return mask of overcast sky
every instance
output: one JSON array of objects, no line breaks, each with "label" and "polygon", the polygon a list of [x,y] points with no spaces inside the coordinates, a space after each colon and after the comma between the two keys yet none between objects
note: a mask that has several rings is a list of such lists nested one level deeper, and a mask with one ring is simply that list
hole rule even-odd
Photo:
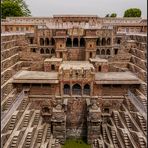
[{"label": "overcast sky", "polygon": [[51,16],[57,14],[69,14],[92,15],[97,15],[101,17],[104,17],[106,14],[114,12],[120,17],[122,17],[124,12],[127,8],[135,8],[133,7],[140,8],[142,11],[142,17],[146,18],[147,16],[147,0],[25,0],[29,7],[32,13],[32,16]]}]

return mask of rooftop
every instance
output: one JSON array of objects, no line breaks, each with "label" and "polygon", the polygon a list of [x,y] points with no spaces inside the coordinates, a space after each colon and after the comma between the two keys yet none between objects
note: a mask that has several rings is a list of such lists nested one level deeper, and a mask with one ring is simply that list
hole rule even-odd
[{"label": "rooftop", "polygon": [[27,33],[23,32],[3,32],[2,34],[1,32],[1,37],[7,36],[20,35],[25,35]]},{"label": "rooftop", "polygon": [[140,84],[139,78],[137,76],[130,72],[109,72],[107,73],[99,72],[95,74],[95,79],[97,84]]},{"label": "rooftop", "polygon": [[87,61],[65,61],[61,64],[60,69],[63,68],[64,70],[71,69],[71,68],[74,69],[82,69],[82,68],[86,70],[90,69],[94,69],[93,65]]},{"label": "rooftop", "polygon": [[109,61],[107,59],[95,58],[90,58],[90,61],[93,62],[104,62],[102,63],[107,62]]},{"label": "rooftop", "polygon": [[56,72],[50,72],[34,71],[27,71],[24,70],[20,71],[13,76],[13,78],[12,82],[15,83],[58,83],[58,73]]},{"label": "rooftop", "polygon": [[61,62],[62,60],[62,58],[48,58],[43,61],[45,62]]}]

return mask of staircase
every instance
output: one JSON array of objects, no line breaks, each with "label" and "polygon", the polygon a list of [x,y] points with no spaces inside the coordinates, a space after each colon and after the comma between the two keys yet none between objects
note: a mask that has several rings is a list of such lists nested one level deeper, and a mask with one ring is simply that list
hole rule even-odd
[{"label": "staircase", "polygon": [[147,96],[147,88],[146,84],[142,83],[141,85],[143,90],[144,95]]},{"label": "staircase", "polygon": [[146,144],[143,138],[141,137],[139,137],[139,140],[140,148],[146,148]]},{"label": "staircase", "polygon": [[131,145],[129,141],[128,134],[127,133],[123,133],[123,136],[125,144],[125,148],[131,148]]},{"label": "staircase", "polygon": [[26,107],[28,103],[27,98],[24,98],[20,106],[19,105],[19,110],[25,110]]},{"label": "staircase", "polygon": [[25,140],[25,144],[24,148],[30,148],[31,140],[32,136],[32,132],[28,132],[28,133]]},{"label": "staircase", "polygon": [[6,109],[8,110],[12,104],[13,100],[11,96],[7,101]]},{"label": "staircase", "polygon": [[140,115],[138,115],[139,120],[143,131],[146,133],[147,129],[146,122],[142,116]]},{"label": "staircase", "polygon": [[44,130],[43,129],[39,129],[37,137],[37,141],[35,142],[40,143],[42,142],[42,140]]},{"label": "staircase", "polygon": [[115,130],[111,129],[111,135],[113,140],[113,144],[116,145],[118,145],[118,143]]},{"label": "staircase", "polygon": [[10,145],[10,148],[17,148],[18,138],[18,136],[14,136]]},{"label": "staircase", "polygon": [[15,124],[17,119],[17,116],[15,115],[13,115],[10,122],[8,129],[9,130],[13,130],[15,128]]},{"label": "staircase", "polygon": [[114,111],[114,120],[117,127],[119,126],[119,121],[118,116]]},{"label": "staircase", "polygon": [[36,113],[34,119],[32,126],[38,125],[40,116],[40,113]]},{"label": "staircase", "polygon": [[103,129],[103,138],[105,142],[108,138],[107,137],[107,135],[106,130],[104,126],[102,129]]},{"label": "staircase", "polygon": [[126,123],[128,128],[131,129],[132,128],[130,119],[128,115],[126,114],[125,113],[125,117]]},{"label": "staircase", "polygon": [[30,115],[28,114],[26,114],[24,118],[23,125],[23,127],[27,127],[29,122]]},{"label": "staircase", "polygon": [[49,140],[51,135],[51,127],[49,126],[47,130],[46,139],[47,140]]}]

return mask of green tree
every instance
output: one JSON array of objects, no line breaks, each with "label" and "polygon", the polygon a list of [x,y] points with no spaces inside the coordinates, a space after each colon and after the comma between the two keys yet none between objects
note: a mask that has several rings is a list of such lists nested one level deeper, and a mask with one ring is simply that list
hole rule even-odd
[{"label": "green tree", "polygon": [[142,12],[141,11],[139,8],[129,8],[131,9],[127,9],[124,13],[124,17],[141,17]]},{"label": "green tree", "polygon": [[117,17],[117,14],[115,13],[113,13],[109,16],[112,17]]},{"label": "green tree", "polygon": [[2,0],[1,5],[1,11],[2,9],[1,14],[1,16],[4,20],[6,17],[21,16],[30,16],[31,14],[30,9],[29,11],[27,4],[23,1],[25,0]]}]

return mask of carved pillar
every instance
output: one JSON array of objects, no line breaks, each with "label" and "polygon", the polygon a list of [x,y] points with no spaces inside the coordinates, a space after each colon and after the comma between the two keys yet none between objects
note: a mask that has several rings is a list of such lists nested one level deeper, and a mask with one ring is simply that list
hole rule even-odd
[{"label": "carved pillar", "polygon": [[54,109],[53,107],[53,112],[51,122],[52,122],[52,126],[53,138],[59,139],[60,143],[63,144],[64,144],[64,143],[66,139],[66,116],[64,112],[64,109],[63,109],[61,104],[58,104]]},{"label": "carved pillar", "polygon": [[[96,102],[93,102],[91,106],[88,111],[87,120],[87,127],[88,125],[87,130],[87,142],[88,144],[92,144],[96,139],[99,139],[100,132],[101,122],[101,112],[100,108],[96,105]],[[86,104],[89,106],[90,106],[88,103]]]}]

